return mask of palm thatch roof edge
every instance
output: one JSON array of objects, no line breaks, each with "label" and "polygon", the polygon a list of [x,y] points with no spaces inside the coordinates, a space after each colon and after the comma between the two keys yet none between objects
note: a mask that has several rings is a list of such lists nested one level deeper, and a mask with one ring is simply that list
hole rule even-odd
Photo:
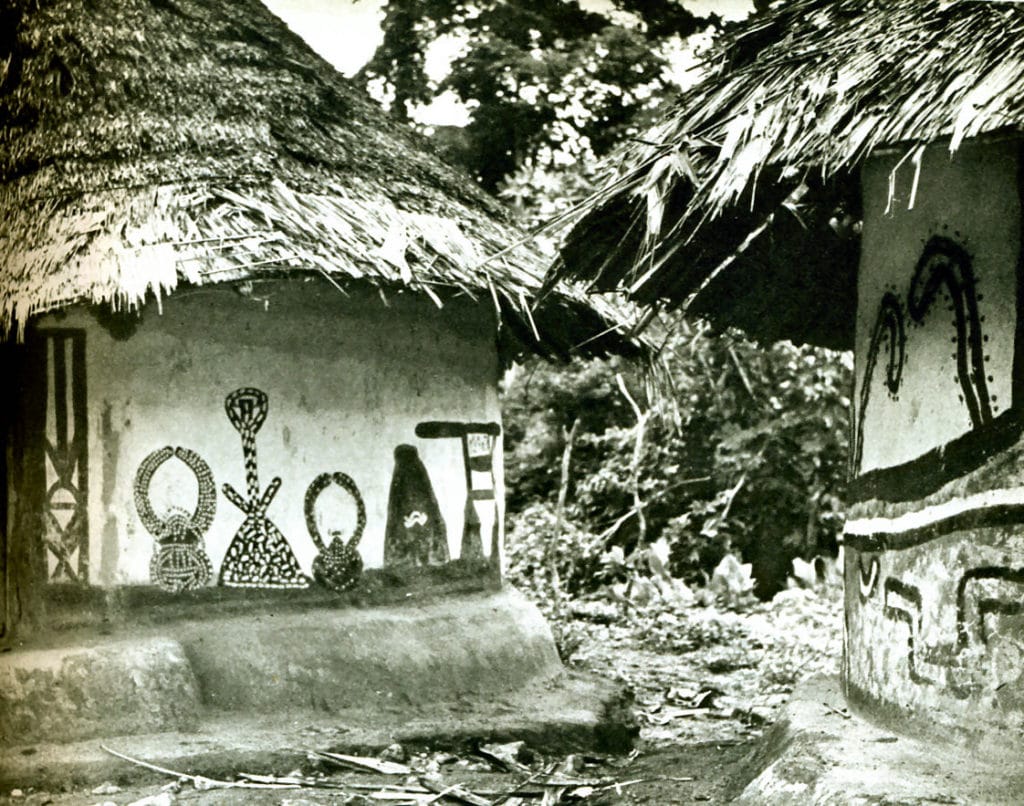
[{"label": "palm thatch roof edge", "polygon": [[340,285],[353,282],[412,289],[441,303],[452,294],[464,294],[494,306],[504,326],[505,359],[529,352],[562,359],[572,354],[637,353],[640,344],[626,335],[630,324],[628,307],[592,300],[567,283],[540,299],[544,260],[523,238],[503,209],[465,177],[442,164],[417,137],[389,119],[256,0],[127,0],[105,5],[73,0],[14,0],[0,16],[0,158],[0,334],[19,333],[34,315],[81,301],[126,310],[179,288],[273,275],[317,273]]},{"label": "palm thatch roof edge", "polygon": [[739,26],[716,50],[708,77],[683,95],[660,125],[616,156],[607,188],[586,210],[568,237],[551,277],[584,280],[595,289],[624,288],[642,303],[685,307],[720,324],[737,325],[766,340],[784,338],[842,348],[852,347],[861,206],[858,170],[878,149],[900,147],[912,160],[926,144],[943,144],[954,154],[966,140],[1024,135],[1024,3],[986,0],[791,0]]}]

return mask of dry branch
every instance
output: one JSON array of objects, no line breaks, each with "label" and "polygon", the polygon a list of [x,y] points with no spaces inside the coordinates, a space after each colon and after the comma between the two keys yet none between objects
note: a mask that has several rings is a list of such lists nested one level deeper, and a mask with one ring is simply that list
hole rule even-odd
[{"label": "dry branch", "polygon": [[137,766],[174,777],[179,780],[183,779],[191,781],[196,789],[204,790],[211,789],[234,789],[238,788],[251,789],[292,789],[299,788],[298,784],[268,783],[251,781],[233,782],[214,779],[184,773],[140,760],[113,750],[103,745],[99,746],[104,752]]}]

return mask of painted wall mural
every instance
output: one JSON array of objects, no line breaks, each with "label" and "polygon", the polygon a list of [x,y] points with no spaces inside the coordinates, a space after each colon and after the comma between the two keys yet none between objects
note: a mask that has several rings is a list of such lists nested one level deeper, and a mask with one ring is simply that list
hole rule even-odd
[{"label": "painted wall mural", "polygon": [[83,330],[52,330],[45,333],[47,364],[47,412],[43,444],[46,460],[46,490],[44,499],[43,544],[45,548],[49,581],[87,584],[89,568],[88,493],[88,454],[85,335]]},{"label": "painted wall mural", "polygon": [[287,540],[267,516],[267,511],[282,483],[281,477],[274,477],[264,493],[260,493],[256,447],[256,435],[265,421],[269,410],[268,396],[259,389],[247,387],[230,392],[225,401],[225,409],[229,420],[241,437],[245,467],[247,497],[243,498],[230,484],[225,484],[222,489],[225,496],[245,514],[245,519],[230,544],[220,571],[220,584],[234,587],[307,588],[310,580],[303,574]]},{"label": "painted wall mural", "polygon": [[[1024,615],[1024,568],[978,566],[961,573],[955,586],[954,620],[943,619],[943,594],[890,575],[879,589],[883,618],[905,632],[904,672],[912,683],[918,686],[936,687],[958,700],[965,700],[988,691],[992,692],[1020,678],[1024,671],[1020,662],[1024,655],[1024,644],[1007,620]],[[931,640],[925,639],[926,631],[934,635]]]},{"label": "painted wall mural", "polygon": [[[304,510],[308,530],[320,553],[313,561],[312,568],[314,578],[322,584],[336,591],[342,591],[352,588],[358,583],[363,567],[363,560],[357,548],[366,525],[366,511],[363,499],[354,481],[343,472],[319,474],[307,489],[304,502]],[[355,524],[349,529],[347,541],[344,528],[330,528],[331,543],[325,545],[316,516],[317,503],[325,491],[333,485],[343,490],[352,498],[356,508]]]},{"label": "painted wall mural", "polygon": [[887,714],[915,715],[924,724],[981,732],[1006,729],[1015,736],[1024,712],[1024,255],[1024,151],[1019,143],[1004,142],[966,148],[952,159],[944,147],[929,148],[913,171],[902,172],[900,154],[877,155],[863,169],[864,224],[858,285],[855,410],[845,543],[846,557],[846,627],[844,674],[850,696],[884,720]]},{"label": "painted wall mural", "polygon": [[[207,585],[212,575],[212,565],[205,551],[204,536],[212,523],[216,512],[216,488],[212,472],[204,460],[196,453],[186,448],[166,446],[149,454],[139,466],[134,482],[134,496],[136,508],[141,522],[155,539],[158,545],[150,564],[151,581],[162,589],[172,592],[195,589]],[[185,508],[174,508],[162,515],[157,515],[153,510],[150,493],[153,476],[170,458],[177,458],[196,476],[198,487],[198,500],[191,514]]]},{"label": "painted wall mural", "polygon": [[384,562],[386,566],[419,565],[434,565],[446,563],[450,560],[446,526],[427,472],[415,446],[403,444],[394,449],[394,467],[388,500],[384,547]]},{"label": "painted wall mural", "polygon": [[[140,464],[135,481],[134,497],[139,519],[159,544],[150,564],[151,582],[168,591],[177,592],[205,586],[213,573],[203,537],[213,522],[216,509],[215,481],[207,463],[193,450],[167,447],[151,452]],[[221,487],[223,494],[246,515],[229,545],[219,572],[219,584],[233,587],[304,588],[310,585],[285,537],[266,513],[281,487],[281,477],[274,477],[264,492],[259,483],[256,438],[269,413],[269,399],[264,391],[246,386],[227,395],[224,406],[229,422],[241,437],[247,490],[244,496],[227,483]],[[389,492],[383,550],[385,566],[438,566],[450,561],[447,527],[427,470],[415,445],[401,444],[394,449],[394,467]],[[337,471],[319,474],[307,488],[303,504],[305,522],[312,542],[319,551],[311,565],[313,580],[336,591],[348,590],[358,584],[364,565],[358,546],[367,524],[366,506],[358,486],[348,474]],[[474,502],[495,500],[494,447],[501,428],[496,422],[425,421],[417,425],[415,434],[425,439],[459,439],[465,488],[462,558],[483,559],[482,522]],[[155,512],[150,496],[153,475],[170,459],[178,458],[197,478],[199,502],[190,514],[184,507],[172,507],[162,515]],[[335,522],[322,525],[321,498],[331,488],[342,491],[351,503],[351,523]]]},{"label": "painted wall mural", "polygon": [[976,429],[992,422],[994,400],[990,399],[988,384],[991,379],[985,364],[990,360],[985,351],[986,336],[981,332],[984,317],[979,310],[980,297],[969,254],[963,246],[944,236],[933,236],[926,243],[912,274],[905,300],[901,299],[893,286],[882,295],[865,358],[865,367],[858,398],[858,415],[853,449],[852,470],[858,474],[862,468],[865,420],[871,400],[879,354],[884,348],[887,357],[881,382],[893,401],[898,401],[908,351],[907,318],[913,326],[922,327],[929,316],[952,315],[948,337],[952,349],[949,366],[953,380],[959,387],[958,399],[964,406],[972,428]]},{"label": "painted wall mural", "polygon": [[881,274],[887,285],[874,291],[874,318],[858,337],[858,381],[854,438],[851,442],[851,499],[862,500],[908,501],[918,499],[983,463],[986,457],[1013,444],[1022,434],[1024,419],[1015,415],[1022,402],[1013,400],[1020,383],[1017,361],[1016,268],[1004,275],[983,274],[976,267],[977,259],[967,247],[968,236],[945,225],[923,240],[913,264],[901,275],[892,268]]},{"label": "painted wall mural", "polygon": [[[461,443],[466,484],[466,496],[464,510],[464,525],[460,555],[460,559],[478,559],[483,557],[483,548],[485,537],[482,533],[482,525],[474,501],[495,501],[495,482],[493,464],[493,454],[495,439],[501,435],[501,426],[495,422],[480,423],[445,421],[426,421],[418,424],[415,430],[416,436],[423,439],[459,439]],[[485,486],[478,486],[475,481],[474,474],[483,474],[487,480]]]},{"label": "painted wall mural", "polygon": [[[26,481],[47,532],[31,522],[31,566],[40,583],[152,586],[155,593],[207,586],[284,589],[363,584],[369,570],[396,564],[438,566],[464,556],[499,556],[501,468],[494,439],[500,430],[491,311],[463,301],[440,312],[429,301],[409,296],[386,308],[374,292],[343,297],[326,284],[280,280],[263,285],[275,302],[270,307],[246,305],[228,285],[197,295],[175,295],[145,318],[130,339],[115,340],[86,305],[39,317],[30,333],[34,412],[26,412]],[[214,477],[217,512],[209,526],[196,510],[199,472],[189,468],[186,450],[198,455]],[[310,534],[304,503],[312,482],[324,474],[344,473],[355,483],[352,493],[334,479],[314,498],[313,517],[317,532]],[[417,439],[416,425],[431,420],[449,420],[459,427],[454,434]],[[140,472],[150,480],[145,502],[137,502],[135,484]],[[384,576],[427,584],[436,574]],[[366,513],[358,518],[357,494]]]}]

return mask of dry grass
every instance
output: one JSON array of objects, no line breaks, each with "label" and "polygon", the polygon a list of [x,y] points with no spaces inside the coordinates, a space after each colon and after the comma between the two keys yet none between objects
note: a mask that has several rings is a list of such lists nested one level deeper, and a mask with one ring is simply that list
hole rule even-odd
[{"label": "dry grass", "polygon": [[447,296],[466,294],[496,308],[506,358],[527,351],[556,356],[636,349],[625,333],[625,309],[591,300],[567,285],[538,303],[544,260],[522,238],[500,207],[357,92],[257,0],[124,0],[112,4],[82,0],[13,0],[0,13],[0,175],[0,336],[23,328],[30,316],[75,302],[110,304],[122,310],[169,293],[182,283],[194,285],[297,272],[328,276],[342,291],[348,281],[414,289],[441,304]]}]

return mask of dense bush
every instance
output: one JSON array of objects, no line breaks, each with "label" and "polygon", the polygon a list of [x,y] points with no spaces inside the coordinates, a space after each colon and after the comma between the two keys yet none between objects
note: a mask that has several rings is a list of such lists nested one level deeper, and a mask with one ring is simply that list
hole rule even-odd
[{"label": "dense bush", "polygon": [[[647,395],[638,371],[615,360],[572,363],[566,367],[536,363],[518,369],[507,382],[504,398],[510,560],[514,577],[547,580],[553,560],[565,592],[584,592],[613,581],[602,569],[601,556],[616,545],[628,554],[641,545],[663,537],[671,547],[669,570],[685,582],[700,582],[726,553],[735,553],[754,565],[758,594],[769,595],[782,587],[792,559],[833,551],[843,515],[842,495],[846,470],[849,358],[841,354],[783,343],[763,349],[732,333],[710,336],[704,329],[680,324],[666,339],[663,357],[671,392]],[[579,423],[573,449],[561,538],[549,556],[547,544],[555,535],[560,471],[568,433],[576,419]],[[617,383],[618,373],[646,415],[641,450],[636,457],[637,416]],[[637,517],[634,494],[639,494],[643,519]]]}]

